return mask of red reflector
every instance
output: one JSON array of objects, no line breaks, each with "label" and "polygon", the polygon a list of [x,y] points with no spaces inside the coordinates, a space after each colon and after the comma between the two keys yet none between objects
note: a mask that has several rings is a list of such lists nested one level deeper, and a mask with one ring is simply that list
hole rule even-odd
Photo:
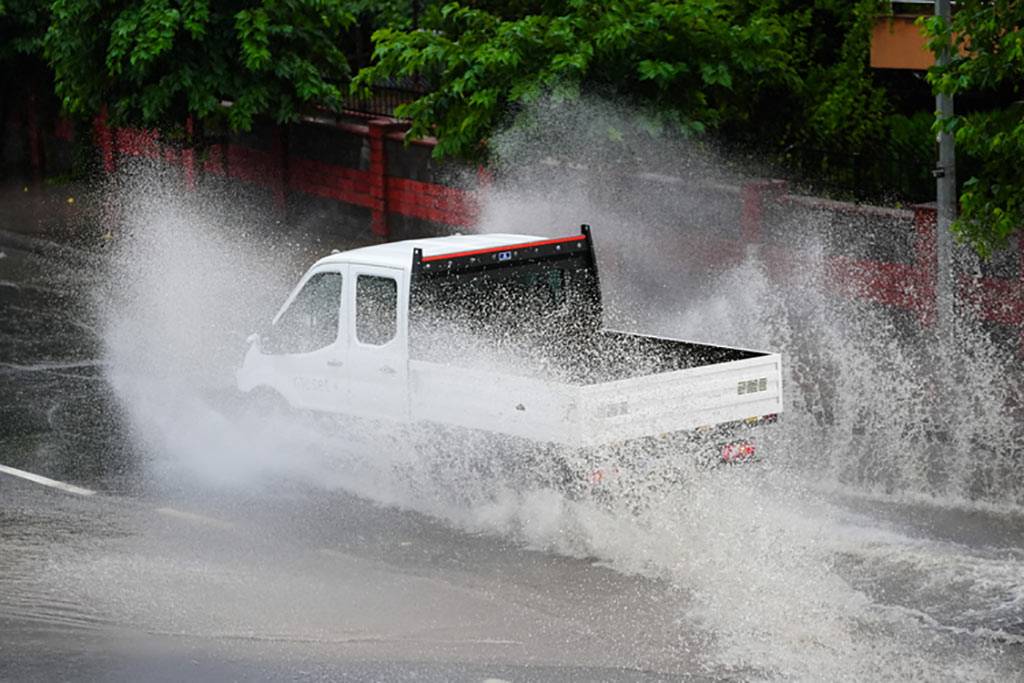
[{"label": "red reflector", "polygon": [[608,467],[599,467],[592,470],[589,476],[589,483],[594,486],[602,485],[605,481],[610,482],[618,478],[621,474],[620,469],[616,466],[610,466]]},{"label": "red reflector", "polygon": [[752,442],[746,441],[741,441],[722,445],[721,457],[724,462],[736,462],[746,460],[752,458],[755,454],[755,446]]}]

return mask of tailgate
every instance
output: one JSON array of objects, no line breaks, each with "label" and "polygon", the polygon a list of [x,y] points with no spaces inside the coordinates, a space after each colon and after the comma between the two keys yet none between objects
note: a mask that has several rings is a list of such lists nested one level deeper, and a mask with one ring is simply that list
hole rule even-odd
[{"label": "tailgate", "polygon": [[781,357],[777,354],[764,354],[757,357],[585,386],[581,388],[575,430],[584,444],[590,446],[682,431],[782,412]]}]

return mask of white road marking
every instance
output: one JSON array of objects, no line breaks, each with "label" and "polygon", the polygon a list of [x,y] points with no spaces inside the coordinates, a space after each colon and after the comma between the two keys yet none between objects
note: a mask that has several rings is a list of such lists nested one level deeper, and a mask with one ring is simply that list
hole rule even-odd
[{"label": "white road marking", "polygon": [[[95,495],[96,491],[52,479],[47,477],[4,465],[0,465],[0,473],[24,479],[42,485],[78,495],[85,496]],[[235,524],[197,514],[166,507],[154,509],[157,513],[208,526],[224,529],[233,529]]]},{"label": "white road marking", "polygon": [[197,514],[167,507],[155,508],[157,513],[191,522],[224,530],[234,529],[235,524]]},{"label": "white road marking", "polygon": [[56,370],[76,369],[98,367],[107,365],[106,361],[98,360],[85,360],[87,361],[64,362],[42,362],[29,365],[25,365],[5,362],[0,363],[0,367],[5,367],[14,370],[26,372],[46,372]]},{"label": "white road marking", "polygon": [[0,465],[0,472],[46,486],[58,489],[66,492],[84,496],[90,496],[95,494],[96,492],[92,490],[58,481],[39,475],[4,465]]}]

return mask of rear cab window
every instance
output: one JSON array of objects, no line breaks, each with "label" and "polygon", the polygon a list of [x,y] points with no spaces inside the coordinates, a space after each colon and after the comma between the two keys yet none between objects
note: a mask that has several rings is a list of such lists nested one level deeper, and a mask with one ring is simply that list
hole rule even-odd
[{"label": "rear cab window", "polygon": [[395,338],[398,328],[398,283],[395,278],[384,276],[364,274],[358,274],[356,284],[356,322],[355,329],[357,342],[364,345],[379,346],[385,345]]}]

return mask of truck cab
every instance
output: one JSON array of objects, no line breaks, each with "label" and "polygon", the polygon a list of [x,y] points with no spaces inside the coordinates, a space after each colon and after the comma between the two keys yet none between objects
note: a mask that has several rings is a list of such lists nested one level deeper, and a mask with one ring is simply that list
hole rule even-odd
[{"label": "truck cab", "polygon": [[260,386],[275,390],[294,408],[346,413],[358,416],[409,420],[407,395],[409,348],[409,308],[414,252],[428,262],[438,255],[474,253],[545,241],[541,238],[515,234],[496,234],[429,238],[376,245],[333,254],[318,261],[305,274],[265,331],[254,336],[238,376],[239,388],[246,393]]}]

